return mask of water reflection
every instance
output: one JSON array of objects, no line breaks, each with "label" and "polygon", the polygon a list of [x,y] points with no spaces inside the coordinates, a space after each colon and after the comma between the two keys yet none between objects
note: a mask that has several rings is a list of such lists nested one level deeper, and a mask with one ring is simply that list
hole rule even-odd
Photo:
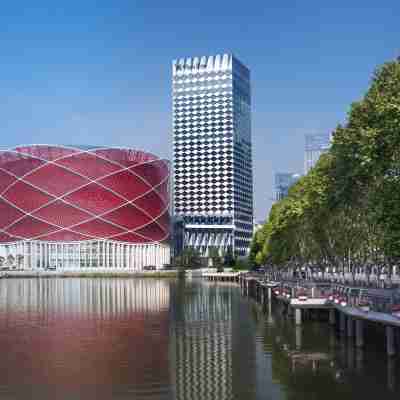
[{"label": "water reflection", "polygon": [[397,399],[399,395],[399,366],[395,359],[388,360],[384,353],[372,353],[355,348],[351,340],[344,336],[337,336],[327,324],[309,322],[297,327],[272,304],[264,309],[240,295],[239,289],[233,284],[219,284],[194,281],[185,283],[165,280],[145,279],[89,279],[66,278],[62,279],[0,279],[0,399],[104,399],[253,400],[270,399],[274,400],[333,399]]},{"label": "water reflection", "polygon": [[390,399],[398,398],[400,393],[398,382],[400,371],[395,359],[388,359],[383,351],[373,351],[355,348],[353,339],[338,335],[326,324],[316,323],[307,323],[300,327],[295,327],[294,323],[276,312],[274,319],[267,315],[264,330],[264,338],[272,354],[272,370],[274,381],[280,384],[285,395],[277,398],[283,398],[296,400],[313,398],[336,399],[352,399],[356,398],[371,399],[379,398]]},{"label": "water reflection", "polygon": [[176,296],[174,306],[177,323],[172,325],[172,345],[174,349],[175,381],[176,398],[181,400],[192,399],[199,399],[222,400],[235,398],[241,399],[254,394],[254,383],[255,331],[252,327],[251,318],[247,304],[243,302],[233,285],[227,284],[189,283],[183,288],[175,287]]},{"label": "water reflection", "polygon": [[0,395],[6,398],[21,398],[63,399],[80,398],[84,399],[137,398],[147,397],[162,398],[171,398],[168,345],[169,341],[169,286],[167,282],[161,281],[110,279],[12,279],[0,281]]}]

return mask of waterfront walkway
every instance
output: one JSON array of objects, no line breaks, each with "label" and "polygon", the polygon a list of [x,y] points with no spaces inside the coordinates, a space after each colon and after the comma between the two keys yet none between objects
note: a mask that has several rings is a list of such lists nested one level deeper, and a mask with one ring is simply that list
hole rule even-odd
[{"label": "waterfront walkway", "polygon": [[[365,346],[365,331],[374,324],[378,324],[384,327],[385,335],[385,346],[387,355],[391,357],[400,353],[400,316],[398,312],[390,312],[390,308],[397,308],[400,304],[393,304],[393,299],[399,300],[400,289],[371,289],[342,285],[335,283],[290,280],[278,282],[266,280],[264,275],[247,273],[239,275],[238,279],[243,295],[250,296],[270,310],[273,305],[281,308],[283,313],[289,316],[294,316],[295,325],[301,326],[307,314],[314,312],[316,316],[325,313],[326,319],[332,326],[336,326],[341,333],[354,341],[358,348]],[[368,299],[372,296],[371,304],[378,299],[385,302],[382,306],[382,311],[372,309],[353,296],[362,296]]]}]

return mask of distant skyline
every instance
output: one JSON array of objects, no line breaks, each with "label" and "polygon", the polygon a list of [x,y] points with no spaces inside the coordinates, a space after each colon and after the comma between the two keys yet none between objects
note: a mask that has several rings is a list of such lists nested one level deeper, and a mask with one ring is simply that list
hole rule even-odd
[{"label": "distant skyline", "polygon": [[20,144],[41,143],[85,144],[132,147],[149,151],[163,157],[172,158],[171,81],[171,62],[183,54],[195,56],[232,52],[250,68],[253,94],[253,147],[256,220],[265,219],[272,202],[274,173],[281,171],[303,172],[305,134],[331,132],[338,123],[343,123],[351,103],[361,98],[367,89],[375,68],[399,55],[399,25],[400,5],[399,1],[373,2],[339,0],[329,5],[315,2],[286,1],[274,6],[262,1],[253,1],[245,6],[223,0],[218,2],[206,0],[198,4],[171,1],[155,7],[153,2],[137,1],[112,2],[103,0],[71,1],[60,6],[49,0],[39,0],[34,3],[28,1],[8,2],[3,5],[0,17],[0,40],[2,51],[0,73],[0,147],[4,149]]}]

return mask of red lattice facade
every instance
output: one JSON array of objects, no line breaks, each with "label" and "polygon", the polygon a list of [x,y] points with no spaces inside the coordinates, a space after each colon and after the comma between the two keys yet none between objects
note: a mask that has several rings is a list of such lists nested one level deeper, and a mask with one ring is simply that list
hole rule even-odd
[{"label": "red lattice facade", "polygon": [[64,146],[33,145],[18,147],[14,149],[0,152],[0,243],[13,243],[22,241],[69,242],[107,240],[128,243],[146,243],[165,242],[169,237],[169,163],[149,153],[129,149],[115,148],[88,148],[84,149]]}]

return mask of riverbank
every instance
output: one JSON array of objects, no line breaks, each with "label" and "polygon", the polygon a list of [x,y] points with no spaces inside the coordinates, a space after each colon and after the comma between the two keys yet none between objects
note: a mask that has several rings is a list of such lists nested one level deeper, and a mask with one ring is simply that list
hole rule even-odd
[{"label": "riverbank", "polygon": [[[80,278],[84,277],[91,278],[97,277],[102,278],[123,278],[178,278],[179,272],[177,269],[145,271],[140,271],[113,269],[93,269],[89,270],[77,269],[71,270],[57,270],[53,271],[49,270],[18,270],[0,271],[0,278],[49,278],[53,277],[66,278],[75,277]],[[235,273],[230,269],[226,268],[224,273],[217,273],[215,268],[192,269],[185,270],[186,279],[199,278],[215,274],[218,278],[222,278],[233,275],[238,277],[239,273]]]},{"label": "riverbank", "polygon": [[76,270],[78,271],[4,271],[0,272],[0,278],[5,278],[9,279],[18,278],[69,278],[73,277],[80,278],[178,278],[178,270],[158,271],[122,271],[118,270],[108,271],[82,271]]},{"label": "riverbank", "polygon": [[[301,326],[305,320],[317,318],[316,319],[327,322],[341,335],[347,338],[349,343],[359,349],[366,347],[365,337],[372,331],[381,330],[380,340],[389,357],[398,356],[400,347],[400,318],[396,313],[384,311],[383,305],[393,305],[393,293],[388,297],[385,289],[378,290],[374,289],[374,294],[367,292],[364,296],[368,303],[368,311],[364,305],[352,297],[352,293],[358,291],[358,298],[360,289],[348,286],[319,284],[315,282],[295,282],[289,281],[275,282],[265,281],[264,277],[247,274],[239,277],[242,294],[252,297],[271,313],[273,303],[284,315],[294,318],[296,328]],[[370,306],[374,304],[373,297],[379,298],[382,304],[375,310]]]}]

